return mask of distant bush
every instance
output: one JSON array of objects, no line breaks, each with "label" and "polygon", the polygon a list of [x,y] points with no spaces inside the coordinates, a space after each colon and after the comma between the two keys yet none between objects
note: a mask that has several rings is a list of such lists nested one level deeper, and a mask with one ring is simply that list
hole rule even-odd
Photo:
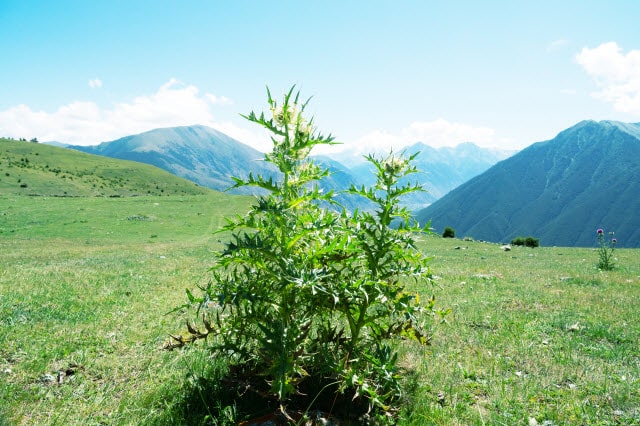
[{"label": "distant bush", "polygon": [[524,246],[533,248],[538,247],[539,247],[539,239],[532,237],[517,237],[511,240],[511,245],[518,246]]},{"label": "distant bush", "polygon": [[443,232],[442,237],[445,238],[454,238],[455,236],[455,231],[454,229],[450,227],[446,227]]},{"label": "distant bush", "polygon": [[539,247],[539,239],[531,237],[527,237],[525,243],[526,246],[529,247],[533,248],[535,247]]},{"label": "distant bush", "polygon": [[524,246],[525,244],[525,238],[523,237],[517,237],[513,239],[512,239],[510,243],[511,245],[516,246]]}]

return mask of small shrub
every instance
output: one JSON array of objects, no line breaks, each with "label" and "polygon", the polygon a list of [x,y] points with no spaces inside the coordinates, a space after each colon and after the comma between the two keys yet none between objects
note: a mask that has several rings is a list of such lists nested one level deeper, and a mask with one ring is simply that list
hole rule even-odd
[{"label": "small shrub", "polygon": [[613,256],[617,242],[617,240],[614,236],[614,232],[609,232],[610,239],[605,238],[603,229],[600,228],[596,230],[597,234],[598,247],[597,251],[599,259],[597,266],[600,270],[613,270],[615,265],[613,261]]},{"label": "small shrub", "polygon": [[511,245],[518,246],[524,246],[533,248],[538,247],[539,247],[539,241],[537,238],[531,237],[524,237],[520,236],[515,238],[511,240]]},{"label": "small shrub", "polygon": [[455,238],[455,231],[453,228],[449,227],[445,227],[445,228],[442,235],[443,238]]},{"label": "small shrub", "polygon": [[513,239],[512,239],[510,243],[511,245],[516,246],[525,246],[526,242],[526,241],[525,237],[517,237]]}]

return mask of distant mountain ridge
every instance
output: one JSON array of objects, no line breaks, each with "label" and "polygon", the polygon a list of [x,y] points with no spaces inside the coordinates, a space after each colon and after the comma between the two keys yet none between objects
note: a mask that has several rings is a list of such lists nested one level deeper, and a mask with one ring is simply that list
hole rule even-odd
[{"label": "distant mountain ridge", "polygon": [[415,166],[419,169],[422,175],[421,180],[428,192],[422,205],[415,204],[412,209],[417,210],[425,207],[425,202],[430,204],[448,193],[455,188],[485,171],[498,162],[510,156],[514,152],[494,149],[482,148],[470,142],[462,143],[454,147],[448,147],[434,148],[420,142],[405,149],[408,155],[420,152],[414,161]]},{"label": "distant mountain ridge", "polygon": [[513,156],[498,163],[482,174],[465,183],[417,214],[417,218],[422,222],[430,220],[438,232],[447,226],[453,227],[458,235],[498,242],[507,242],[518,236],[535,236],[544,245],[571,246],[594,246],[597,227],[616,232],[619,247],[640,247],[640,123],[624,123],[612,121],[583,121],[560,133],[552,140],[536,143]]},{"label": "distant mountain ridge", "polygon": [[[273,166],[263,161],[264,154],[214,129],[205,126],[195,125],[151,130],[140,134],[128,136],[109,142],[105,142],[95,146],[68,146],[71,148],[85,152],[109,157],[136,161],[153,165],[206,187],[221,191],[226,189],[233,184],[231,176],[246,178],[250,172],[267,176],[272,176],[276,172]],[[239,193],[251,192],[246,190],[233,191]]]},{"label": "distant mountain ridge", "polygon": [[[420,173],[409,176],[408,181],[422,184],[426,192],[411,194],[403,198],[403,202],[410,210],[417,211],[429,205],[463,183],[483,172],[493,165],[513,154],[513,152],[494,149],[482,148],[470,142],[462,143],[454,147],[446,147],[434,148],[422,142],[418,142],[402,150],[405,156],[417,155],[413,162]],[[363,183],[371,185],[375,182],[369,163],[361,163],[351,168],[351,172]]]},{"label": "distant mountain ridge", "polygon": [[[68,146],[73,149],[109,157],[148,163],[212,189],[225,190],[233,184],[232,176],[246,178],[250,172],[255,175],[274,176],[278,173],[272,165],[264,161],[264,154],[214,129],[204,126],[189,126],[157,129],[93,146]],[[414,163],[423,172],[411,178],[422,184],[428,192],[414,195],[404,201],[408,208],[416,210],[425,207],[458,185],[487,169],[509,154],[501,151],[484,149],[470,143],[465,143],[453,148],[432,148],[420,142],[404,150],[408,155],[421,151]],[[353,165],[346,165],[327,156],[313,157],[334,173],[323,185],[323,189],[339,191],[348,189],[350,185],[372,184],[374,179],[370,165],[364,161]],[[362,207],[359,200],[340,195],[339,200],[351,209]],[[239,193],[251,193],[253,188],[243,188]]]}]

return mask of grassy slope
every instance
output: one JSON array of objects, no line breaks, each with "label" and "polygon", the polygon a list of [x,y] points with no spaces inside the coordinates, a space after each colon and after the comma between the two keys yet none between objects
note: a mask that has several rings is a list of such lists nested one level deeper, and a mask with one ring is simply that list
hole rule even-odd
[{"label": "grassy slope", "polygon": [[[209,195],[184,197],[88,198],[0,197],[0,372],[0,425],[3,417],[11,424],[138,424],[162,411],[164,383],[181,381],[184,370],[179,357],[160,350],[168,333],[181,329],[176,317],[163,315],[171,308],[184,302],[184,289],[201,282],[211,260],[210,252],[218,239],[211,233],[222,224],[222,216],[246,209],[248,198],[214,193]],[[56,377],[60,369],[74,371],[61,386],[47,381],[47,373]]]},{"label": "grassy slope", "polygon": [[[168,333],[184,328],[179,316],[164,313],[185,301],[184,288],[204,282],[217,237],[210,233],[222,223],[222,216],[244,211],[250,199],[214,193],[205,196],[112,198],[55,198],[0,195],[0,424],[194,424],[189,417],[207,414],[197,409],[200,398],[208,399],[189,370],[204,367],[197,354],[187,351],[167,353],[160,349]],[[640,259],[639,250],[618,250],[619,269],[604,274],[595,270],[596,254],[592,249],[543,248],[502,251],[495,245],[435,238],[427,238],[424,249],[435,256],[431,266],[441,288],[435,289],[438,306],[454,308],[446,323],[437,326],[432,345],[426,350],[407,345],[403,362],[417,372],[406,379],[415,385],[402,424],[529,424],[529,418],[561,424],[632,424],[640,422],[640,360],[637,350],[640,333],[637,307],[640,303]],[[232,425],[241,415],[228,406],[222,408]],[[59,370],[68,372],[61,385],[55,383]],[[221,417],[214,401],[210,401],[213,419]]]},{"label": "grassy slope", "polygon": [[36,143],[4,139],[0,139],[0,194],[47,196],[122,196],[145,195],[177,195],[202,194],[210,191],[186,180],[177,177],[158,168],[135,162],[116,160],[63,148]]}]

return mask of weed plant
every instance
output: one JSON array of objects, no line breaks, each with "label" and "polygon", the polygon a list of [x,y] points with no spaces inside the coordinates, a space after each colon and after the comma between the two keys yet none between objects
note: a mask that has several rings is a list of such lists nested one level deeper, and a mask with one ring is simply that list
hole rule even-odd
[{"label": "weed plant", "polygon": [[614,236],[614,232],[609,232],[610,239],[607,239],[604,235],[604,230],[600,228],[596,230],[597,236],[598,246],[597,251],[599,260],[598,261],[597,267],[601,270],[607,271],[611,270],[615,267],[614,258],[614,252],[617,244],[617,240]]},{"label": "weed plant", "polygon": [[375,187],[350,188],[352,194],[365,198],[376,207],[375,213],[357,212],[350,214],[335,205],[332,193],[321,193],[317,183],[329,174],[307,157],[314,146],[332,143],[332,136],[322,136],[303,115],[306,105],[291,88],[280,105],[269,96],[270,116],[249,114],[247,119],[264,127],[272,134],[273,150],[264,157],[279,169],[282,178],[276,180],[250,175],[247,180],[235,179],[237,187],[255,186],[267,191],[269,195],[259,198],[246,215],[233,218],[223,229],[231,235],[211,270],[212,278],[200,297],[188,292],[189,303],[180,309],[193,306],[203,323],[200,329],[188,324],[190,337],[176,336],[172,347],[207,337],[208,348],[215,356],[230,359],[231,380],[247,382],[252,392],[260,392],[265,381],[271,385],[266,391],[277,398],[280,412],[286,416],[296,396],[312,382],[312,402],[323,391],[332,399],[364,406],[362,414],[375,412],[392,413],[402,393],[396,349],[390,344],[393,338],[405,337],[426,345],[429,338],[423,313],[431,313],[434,299],[428,298],[422,305],[418,293],[406,291],[405,282],[413,278],[417,289],[430,282],[427,257],[416,248],[416,236],[421,230],[411,225],[410,212],[398,205],[401,196],[420,190],[419,186],[398,182],[415,171],[408,160],[392,154],[384,159],[367,157],[377,171]]}]

